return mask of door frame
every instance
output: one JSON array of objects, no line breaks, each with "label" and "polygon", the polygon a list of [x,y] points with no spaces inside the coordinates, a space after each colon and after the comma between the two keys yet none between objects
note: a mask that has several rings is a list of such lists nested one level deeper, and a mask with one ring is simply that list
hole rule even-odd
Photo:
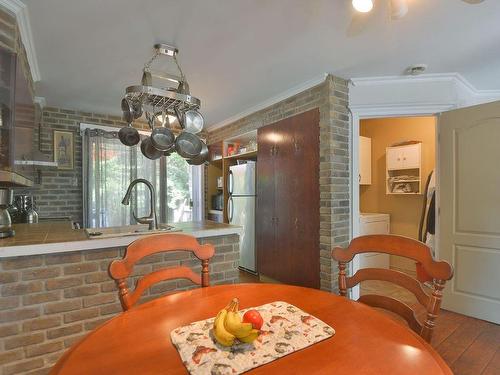
[{"label": "door frame", "polygon": [[[360,120],[367,119],[382,118],[433,116],[436,120],[435,129],[435,151],[436,158],[435,162],[436,180],[436,205],[438,214],[436,220],[436,230],[435,241],[436,257],[439,253],[439,204],[440,200],[439,177],[438,163],[440,159],[438,143],[439,143],[439,134],[437,124],[439,113],[458,108],[454,105],[435,105],[431,104],[427,105],[409,105],[393,104],[395,105],[373,106],[369,105],[357,106],[353,106],[349,108],[351,115],[350,143],[351,177],[350,176],[351,194],[350,214],[351,218],[351,239],[359,236],[360,202],[360,192],[358,180],[359,172],[359,159],[358,161],[359,149]],[[350,272],[352,276],[359,268],[359,259],[357,255],[350,264]],[[353,299],[358,299],[360,295],[359,284],[351,289],[350,296]]]}]

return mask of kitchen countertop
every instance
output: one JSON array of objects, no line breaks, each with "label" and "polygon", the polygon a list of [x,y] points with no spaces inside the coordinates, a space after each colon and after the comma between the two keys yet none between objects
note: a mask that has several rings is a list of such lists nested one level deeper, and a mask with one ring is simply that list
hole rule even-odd
[{"label": "kitchen countertop", "polygon": [[[72,229],[70,221],[48,221],[35,224],[14,224],[15,236],[7,238],[0,239],[0,258],[76,251],[128,246],[133,241],[149,233],[135,235],[118,237],[97,239],[89,239],[86,234],[84,229]],[[187,222],[174,224],[175,228],[182,229],[182,232],[176,232],[189,234],[197,238],[202,238],[220,236],[235,234],[240,235],[242,227],[210,221],[200,221],[198,222]]]}]

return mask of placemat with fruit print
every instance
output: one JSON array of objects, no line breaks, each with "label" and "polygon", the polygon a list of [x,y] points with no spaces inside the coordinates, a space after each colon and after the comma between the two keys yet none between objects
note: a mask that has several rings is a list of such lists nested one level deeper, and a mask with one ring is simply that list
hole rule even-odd
[{"label": "placemat with fruit print", "polygon": [[[264,322],[256,339],[250,343],[242,343],[236,338],[228,343],[219,338],[219,341],[232,346],[223,346],[215,338],[214,318],[196,322],[176,329],[171,332],[171,341],[177,349],[185,366],[191,374],[239,374],[275,360],[328,338],[335,334],[335,330],[327,324],[292,305],[282,301],[278,301],[241,311],[242,315],[247,310],[257,310],[262,317]],[[228,320],[228,316],[224,315],[226,322],[225,327],[233,328],[233,332],[237,332]],[[223,328],[219,327],[217,333],[220,338]],[[250,341],[246,336],[243,340]],[[225,323],[218,321],[221,326]],[[217,319],[222,314],[218,313]]]}]

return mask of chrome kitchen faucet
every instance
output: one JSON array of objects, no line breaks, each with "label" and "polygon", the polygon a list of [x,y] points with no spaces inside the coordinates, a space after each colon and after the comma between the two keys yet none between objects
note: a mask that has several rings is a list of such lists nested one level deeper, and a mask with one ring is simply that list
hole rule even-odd
[{"label": "chrome kitchen faucet", "polygon": [[134,210],[132,211],[132,215],[137,222],[143,224],[149,224],[149,230],[158,230],[158,223],[155,206],[156,199],[155,197],[156,195],[154,186],[148,181],[144,179],[140,178],[132,181],[129,186],[125,195],[121,203],[125,205],[129,205],[131,193],[133,188],[136,184],[141,183],[145,184],[148,188],[150,192],[150,212],[148,216],[144,217],[137,217]]}]

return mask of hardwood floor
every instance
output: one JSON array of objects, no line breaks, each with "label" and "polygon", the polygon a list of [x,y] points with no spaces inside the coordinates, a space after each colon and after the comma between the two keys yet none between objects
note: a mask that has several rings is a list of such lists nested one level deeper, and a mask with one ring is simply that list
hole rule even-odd
[{"label": "hardwood floor", "polygon": [[[445,310],[441,310],[431,344],[447,363],[455,375],[483,375],[500,374],[500,325],[495,324]],[[389,296],[403,301],[413,308],[418,306],[419,318],[425,316],[425,309],[419,305],[414,296],[405,289],[384,281],[364,281],[361,286],[361,294],[377,293]],[[386,312],[402,323],[406,324],[401,318],[390,313]]]},{"label": "hardwood floor", "polygon": [[[500,375],[500,325],[495,324],[469,317],[449,311],[441,310],[432,341],[432,345],[448,364],[455,375]],[[361,293],[371,293],[376,292],[395,297],[413,305],[417,302],[410,293],[403,289],[388,283],[375,281],[363,283]],[[259,277],[240,271],[240,283],[274,282],[264,277]],[[393,317],[399,321],[399,317]]]}]

